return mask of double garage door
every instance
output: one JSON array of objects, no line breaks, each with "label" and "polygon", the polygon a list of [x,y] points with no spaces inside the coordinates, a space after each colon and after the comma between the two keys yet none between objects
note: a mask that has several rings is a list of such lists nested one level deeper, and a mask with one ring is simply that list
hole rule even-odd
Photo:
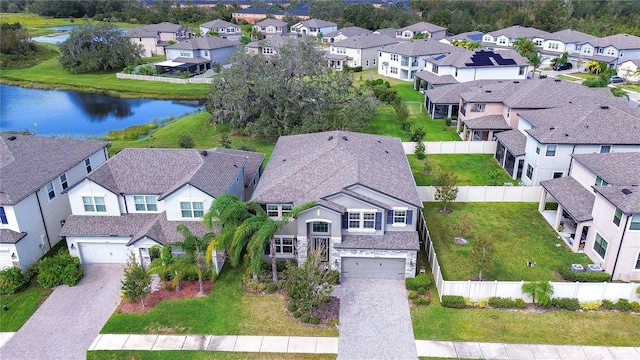
[{"label": "double garage door", "polygon": [[105,263],[121,263],[123,264],[127,262],[129,254],[129,250],[125,244],[109,243],[78,243],[82,264]]},{"label": "double garage door", "polygon": [[342,262],[341,273],[343,278],[362,278],[385,279],[405,279],[405,264],[406,260],[403,258],[371,258],[349,257],[343,257]]}]

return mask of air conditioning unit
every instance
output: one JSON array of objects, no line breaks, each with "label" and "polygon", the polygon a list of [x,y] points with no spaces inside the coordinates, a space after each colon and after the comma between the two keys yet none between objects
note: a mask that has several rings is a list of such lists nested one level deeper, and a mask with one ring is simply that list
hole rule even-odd
[{"label": "air conditioning unit", "polygon": [[[580,264],[571,264],[571,272],[582,272],[584,271],[584,267]],[[592,265],[594,265],[593,263]]]},{"label": "air conditioning unit", "polygon": [[603,271],[599,264],[588,264],[587,267],[587,272],[601,272]]}]

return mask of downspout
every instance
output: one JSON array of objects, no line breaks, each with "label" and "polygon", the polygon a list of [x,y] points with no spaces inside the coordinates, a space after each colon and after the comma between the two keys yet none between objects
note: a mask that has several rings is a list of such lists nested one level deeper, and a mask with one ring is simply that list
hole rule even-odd
[{"label": "downspout", "polygon": [[[567,176],[569,176],[569,174],[571,171],[572,166],[573,158],[574,157],[570,156],[570,160],[569,169],[569,173],[567,173]],[[572,151],[570,155],[572,155],[575,153],[575,148],[577,144],[574,144],[573,149],[572,147]]]},{"label": "downspout", "polygon": [[120,193],[121,197],[122,195],[124,205],[125,207],[125,214],[129,214],[128,209],[126,197],[124,193]]},{"label": "downspout", "polygon": [[51,245],[48,231],[46,223],[44,217],[41,205],[38,194],[38,191],[35,192],[39,209],[39,210],[47,239],[48,245],[49,245],[49,249],[51,249]]},{"label": "downspout", "polygon": [[613,281],[613,279],[617,265],[617,264],[622,247],[627,228],[628,223],[630,218],[631,218],[631,215],[627,215],[627,218],[625,222],[625,226],[624,226],[619,247],[616,256],[613,269],[612,272],[610,281]]}]

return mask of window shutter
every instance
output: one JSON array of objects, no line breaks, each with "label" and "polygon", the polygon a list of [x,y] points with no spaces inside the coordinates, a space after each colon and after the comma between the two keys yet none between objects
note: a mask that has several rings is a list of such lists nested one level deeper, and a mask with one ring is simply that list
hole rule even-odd
[{"label": "window shutter", "polygon": [[394,212],[393,210],[387,210],[387,224],[393,224]]},{"label": "window shutter", "polygon": [[382,220],[382,213],[380,212],[376,212],[375,215],[375,229],[377,230],[381,230]]},{"label": "window shutter", "polygon": [[348,213],[344,212],[342,216],[342,228],[344,229],[348,229]]},{"label": "window shutter", "polygon": [[413,211],[411,210],[407,210],[406,215],[406,224],[411,224],[412,222],[412,215]]},{"label": "window shutter", "polygon": [[266,244],[264,251],[264,255],[270,255],[270,244],[268,244],[270,243]]}]

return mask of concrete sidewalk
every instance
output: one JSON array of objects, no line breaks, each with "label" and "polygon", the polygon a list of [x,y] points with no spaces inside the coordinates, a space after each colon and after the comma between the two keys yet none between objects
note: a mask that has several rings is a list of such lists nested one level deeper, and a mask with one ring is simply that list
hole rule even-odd
[{"label": "concrete sidewalk", "polygon": [[[338,354],[338,338],[316,337],[256,336],[171,335],[156,335],[100,334],[88,350],[200,350],[246,352]],[[417,355],[423,357],[478,359],[514,359],[525,360],[529,359],[562,360],[570,359],[575,360],[640,360],[640,347],[625,347],[558,345],[516,344],[469,342],[416,340]]]}]

